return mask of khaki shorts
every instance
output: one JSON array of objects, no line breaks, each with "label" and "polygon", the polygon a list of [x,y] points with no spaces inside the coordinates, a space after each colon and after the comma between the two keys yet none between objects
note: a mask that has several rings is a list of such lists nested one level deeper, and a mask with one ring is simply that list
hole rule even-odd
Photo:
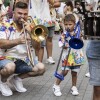
[{"label": "khaki shorts", "polygon": [[[48,37],[53,37],[54,32],[55,28],[55,26],[51,26],[53,27],[48,27]],[[41,47],[44,47],[46,44],[46,40],[45,40],[41,42]]]}]

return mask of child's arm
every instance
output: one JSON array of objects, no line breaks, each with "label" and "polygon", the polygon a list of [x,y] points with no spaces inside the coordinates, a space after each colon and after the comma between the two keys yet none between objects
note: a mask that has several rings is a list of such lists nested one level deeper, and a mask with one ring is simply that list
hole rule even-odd
[{"label": "child's arm", "polygon": [[59,40],[59,47],[63,47],[64,45],[64,49],[67,49],[69,46],[68,42],[65,40],[65,34],[62,34]]},{"label": "child's arm", "polygon": [[83,37],[84,35],[81,31],[80,33],[80,39],[83,40]]}]

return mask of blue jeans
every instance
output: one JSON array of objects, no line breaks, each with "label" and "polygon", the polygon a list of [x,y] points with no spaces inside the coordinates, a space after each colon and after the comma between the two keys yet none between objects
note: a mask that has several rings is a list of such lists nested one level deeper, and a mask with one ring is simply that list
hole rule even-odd
[{"label": "blue jeans", "polygon": [[[20,74],[27,73],[32,71],[32,67],[28,65],[28,64],[23,61],[18,59],[19,60],[17,60],[14,62],[16,66],[15,71],[16,74]],[[0,60],[0,69],[4,68],[6,64],[13,62],[13,61],[6,59],[2,60]]]}]

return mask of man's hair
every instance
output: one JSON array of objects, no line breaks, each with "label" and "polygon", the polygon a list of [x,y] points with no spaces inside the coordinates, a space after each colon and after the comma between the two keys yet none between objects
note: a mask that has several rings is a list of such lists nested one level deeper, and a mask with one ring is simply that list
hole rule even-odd
[{"label": "man's hair", "polygon": [[74,23],[76,22],[75,16],[72,14],[67,14],[64,19],[64,23],[66,20],[66,22],[71,21]]},{"label": "man's hair", "polygon": [[27,3],[19,1],[19,2],[16,3],[14,9],[16,8],[27,9],[28,7]]}]

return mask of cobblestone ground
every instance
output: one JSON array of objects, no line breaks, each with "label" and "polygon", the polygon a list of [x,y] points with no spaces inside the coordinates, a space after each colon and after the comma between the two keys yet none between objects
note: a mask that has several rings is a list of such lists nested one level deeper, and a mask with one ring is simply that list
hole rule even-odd
[{"label": "cobblestone ground", "polygon": [[[45,64],[46,68],[46,71],[44,75],[42,76],[35,77],[29,78],[23,80],[24,87],[28,88],[26,93],[20,93],[16,92],[14,88],[12,87],[11,87],[13,91],[13,96],[9,97],[5,97],[1,95],[1,92],[0,95],[0,100],[92,100],[92,86],[89,85],[89,78],[85,77],[85,75],[88,71],[88,64],[86,59],[86,63],[82,66],[81,67],[80,71],[78,75],[77,86],[79,90],[79,94],[80,93],[78,96],[72,96],[70,92],[71,84],[71,76],[69,71],[69,73],[65,78],[63,82],[61,83],[61,87],[62,95],[63,96],[59,97],[54,96],[53,91],[52,93],[52,88],[53,84],[55,81],[54,73],[56,68],[60,53],[60,50],[58,46],[58,41],[59,35],[54,35],[53,42],[54,43],[53,48],[53,57],[56,62],[56,64],[52,65]],[[46,59],[46,51],[45,53],[43,62],[45,63]],[[85,41],[85,45],[83,51],[84,49],[84,53],[85,53],[85,49],[86,47],[87,41]]]}]

